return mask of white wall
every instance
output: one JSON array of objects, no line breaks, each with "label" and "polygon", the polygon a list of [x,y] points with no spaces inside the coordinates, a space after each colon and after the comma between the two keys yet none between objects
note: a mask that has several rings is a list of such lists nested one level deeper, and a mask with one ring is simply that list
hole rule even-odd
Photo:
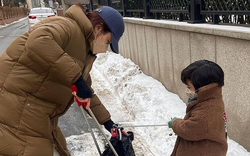
[{"label": "white wall", "polygon": [[203,24],[189,24],[185,22],[140,19],[130,18],[124,18],[125,24],[125,32],[119,44],[120,52],[123,56],[129,58],[141,67],[145,74],[150,75],[162,82],[166,89],[178,94],[184,101],[188,101],[184,92],[185,87],[180,78],[181,72],[185,67],[196,60],[205,59],[213,61],[217,63],[223,68],[225,75],[225,85],[223,88],[223,97],[228,118],[229,137],[237,141],[250,151],[250,127],[250,82],[250,29],[236,26],[227,26]]}]

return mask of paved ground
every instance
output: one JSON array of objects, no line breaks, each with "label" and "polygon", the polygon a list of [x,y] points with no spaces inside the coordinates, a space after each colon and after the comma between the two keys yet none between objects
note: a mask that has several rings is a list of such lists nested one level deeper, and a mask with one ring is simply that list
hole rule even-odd
[{"label": "paved ground", "polygon": [[[85,132],[89,132],[89,130],[83,115],[79,107],[74,103],[69,109],[66,114],[62,116],[59,120],[59,125],[63,132],[66,138],[67,137],[73,135],[79,135]],[[88,116],[88,121],[91,127],[95,127],[94,121],[90,118]]]},{"label": "paved ground", "polygon": [[27,21],[28,20],[23,20],[23,21],[13,24],[10,25],[6,27],[2,27],[2,29],[0,26],[0,54],[2,54],[11,42],[20,35],[27,31],[28,30]]}]

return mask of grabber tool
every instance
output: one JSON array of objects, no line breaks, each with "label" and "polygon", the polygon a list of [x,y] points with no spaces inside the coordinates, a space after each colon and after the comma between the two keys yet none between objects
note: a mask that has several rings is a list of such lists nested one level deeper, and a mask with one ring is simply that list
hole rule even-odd
[{"label": "grabber tool", "polygon": [[[111,143],[105,134],[103,130],[99,124],[95,116],[90,108],[86,108],[87,104],[86,102],[81,102],[75,97],[74,96],[76,103],[77,101],[78,106],[82,109],[81,110],[85,116],[87,120],[85,109],[84,111],[84,108],[88,111],[90,115],[93,119],[98,129],[102,134],[104,137],[106,141],[110,147],[115,156],[119,156]],[[100,149],[98,145],[94,135],[92,131],[91,129],[91,135],[92,135],[92,136],[98,149],[99,154],[101,155]],[[71,87],[72,91],[77,93],[77,89],[75,85],[71,85]],[[89,124],[88,123],[89,128],[92,129],[91,128]]]},{"label": "grabber tool", "polygon": [[166,123],[159,123],[155,124],[155,123],[150,124],[146,124],[133,122],[118,122],[118,126],[119,125],[123,127],[160,127],[161,126],[168,127],[168,124]]}]

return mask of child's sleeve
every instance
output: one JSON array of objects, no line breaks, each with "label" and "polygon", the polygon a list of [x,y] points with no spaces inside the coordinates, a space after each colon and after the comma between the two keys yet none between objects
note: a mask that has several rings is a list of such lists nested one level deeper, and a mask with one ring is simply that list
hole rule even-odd
[{"label": "child's sleeve", "polygon": [[208,129],[207,127],[207,123],[203,120],[202,116],[198,115],[192,115],[191,117],[186,120],[182,119],[176,119],[173,124],[172,127],[173,130],[177,135],[186,140],[192,141],[196,141],[204,139],[206,139]]}]

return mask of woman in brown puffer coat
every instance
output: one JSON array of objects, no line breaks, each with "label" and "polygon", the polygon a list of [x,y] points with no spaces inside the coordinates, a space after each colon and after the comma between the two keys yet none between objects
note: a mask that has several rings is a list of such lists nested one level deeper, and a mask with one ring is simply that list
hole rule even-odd
[{"label": "woman in brown puffer coat", "polygon": [[52,156],[55,148],[61,156],[69,156],[65,139],[59,127],[57,126],[59,117],[66,113],[73,101],[73,96],[70,87],[74,83],[78,90],[77,96],[79,100],[84,100],[91,103],[91,108],[98,120],[100,124],[104,124],[108,131],[112,125],[109,113],[90,89],[91,83],[89,72],[95,59],[95,53],[106,52],[108,44],[112,43],[111,47],[114,52],[118,52],[118,42],[124,31],[124,25],[122,17],[117,11],[109,7],[103,7],[86,15],[80,5],[74,5],[66,11],[65,17],[53,17],[43,20],[34,26],[28,31],[13,41],[0,58],[0,156]]},{"label": "woman in brown puffer coat", "polygon": [[191,64],[182,71],[181,78],[183,83],[187,85],[187,90],[186,92],[189,98],[188,101],[186,112],[184,119],[179,119],[175,118],[168,123],[170,128],[172,128],[176,135],[178,135],[173,152],[172,152],[171,156],[226,156],[227,150],[226,118],[224,111],[224,103],[222,97],[222,87],[224,84],[224,73],[220,66],[213,62],[206,60],[200,60],[202,61],[197,61]]}]

